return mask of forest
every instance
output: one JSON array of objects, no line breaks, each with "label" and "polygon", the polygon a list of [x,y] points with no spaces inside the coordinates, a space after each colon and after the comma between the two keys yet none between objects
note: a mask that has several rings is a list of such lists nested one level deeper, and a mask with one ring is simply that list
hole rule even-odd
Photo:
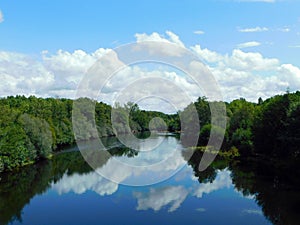
[{"label": "forest", "polygon": [[[0,171],[7,171],[51,157],[55,152],[59,151],[64,147],[75,143],[72,121],[72,114],[76,116],[80,126],[76,126],[76,140],[83,140],[94,139],[96,134],[100,137],[113,136],[117,133],[126,133],[130,132],[137,133],[149,131],[149,121],[153,129],[160,131],[180,132],[181,128],[180,117],[189,118],[189,107],[194,106],[198,113],[200,129],[194,134],[198,136],[198,146],[206,146],[212,126],[210,116],[210,101],[204,97],[199,97],[195,102],[191,103],[182,111],[171,115],[160,112],[141,110],[138,105],[130,102],[124,105],[117,104],[113,106],[85,98],[74,100],[59,98],[40,98],[33,96],[28,97],[22,96],[11,96],[0,99]],[[277,95],[266,100],[258,99],[257,103],[249,102],[242,98],[229,103],[225,102],[226,108],[226,118],[227,122],[225,136],[220,154],[224,153],[233,154],[240,157],[247,157],[252,156],[264,158],[281,159],[299,161],[300,131],[300,91],[293,93],[288,92],[282,95]],[[98,134],[80,131],[86,131],[91,124],[91,119],[95,119],[95,124]],[[93,117],[86,115],[86,108],[90,107],[91,103],[95,106],[95,112]],[[124,118],[128,113],[130,129],[124,129]],[[111,117],[112,109],[116,109],[117,117],[114,121],[114,126],[112,126]],[[73,101],[80,102],[81,108],[76,107],[73,111]],[[152,119],[157,117],[163,120]]]}]

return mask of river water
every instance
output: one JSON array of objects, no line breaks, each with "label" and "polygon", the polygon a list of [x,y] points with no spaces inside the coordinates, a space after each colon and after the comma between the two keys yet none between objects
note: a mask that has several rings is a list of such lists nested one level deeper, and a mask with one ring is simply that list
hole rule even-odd
[{"label": "river water", "polygon": [[[100,139],[109,150],[110,156],[103,157],[96,169],[91,168],[84,159],[76,146],[67,148],[51,160],[44,161],[37,164],[25,167],[13,172],[1,174],[0,187],[0,224],[54,225],[139,224],[209,224],[240,225],[253,224],[257,225],[270,224],[300,224],[297,208],[300,202],[298,179],[292,176],[282,175],[283,171],[279,171],[271,165],[259,163],[252,160],[228,160],[217,158],[208,169],[202,172],[197,171],[202,154],[197,152],[192,155],[182,146],[179,137],[172,135],[156,135],[152,140],[139,143],[139,150],[134,150],[124,147],[115,137]],[[144,151],[149,144],[159,143],[153,151]],[[96,143],[80,143],[88,149],[94,148]]]}]

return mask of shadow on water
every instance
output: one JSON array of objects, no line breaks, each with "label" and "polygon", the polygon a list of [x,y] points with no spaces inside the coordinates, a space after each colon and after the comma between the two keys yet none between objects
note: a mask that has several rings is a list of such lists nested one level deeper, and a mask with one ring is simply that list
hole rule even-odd
[{"label": "shadow on water", "polygon": [[257,204],[261,206],[265,217],[270,220],[273,224],[284,225],[295,225],[300,223],[299,205],[300,203],[300,182],[299,178],[300,173],[299,168],[299,163],[291,162],[268,161],[259,159],[250,159],[233,162],[230,166],[230,170],[232,171],[232,179],[235,187],[245,195],[254,195]]}]

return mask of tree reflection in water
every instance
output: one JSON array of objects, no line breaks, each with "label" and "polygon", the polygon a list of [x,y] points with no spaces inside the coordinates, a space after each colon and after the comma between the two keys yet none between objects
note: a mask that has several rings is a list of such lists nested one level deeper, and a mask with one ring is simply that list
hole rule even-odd
[{"label": "tree reflection in water", "polygon": [[[218,171],[228,168],[229,174],[231,177],[230,184],[226,181],[221,181],[222,188],[233,184],[237,190],[241,192],[245,196],[254,196],[255,200],[261,207],[266,218],[276,225],[298,225],[300,220],[300,216],[297,209],[300,202],[300,180],[298,179],[300,174],[297,162],[281,163],[276,163],[272,161],[256,159],[242,159],[230,161],[218,158],[214,161],[208,169],[203,172],[198,172],[198,166],[201,159],[202,153],[196,151],[188,161],[188,165],[193,169],[194,175],[199,182],[198,192],[193,193],[197,196],[201,197],[209,185],[216,182]],[[25,167],[15,172],[1,174],[0,187],[0,224],[7,224],[15,220],[22,221],[22,210],[30,201],[35,196],[44,193],[54,185],[61,181],[64,176],[80,175],[87,176],[92,173],[92,169],[83,159],[79,151],[59,154],[51,160],[41,162],[35,165]],[[172,211],[178,208],[188,195],[182,186],[161,189],[163,193],[172,193],[176,192],[185,194],[174,198],[169,198],[173,203],[169,210]],[[153,190],[150,194],[140,193],[135,193],[134,196],[139,200],[137,210],[143,210],[152,207],[150,202],[146,200],[152,195],[156,196],[159,190]],[[112,155],[132,157],[136,157],[139,153],[127,148],[121,148],[117,146],[109,150]],[[182,151],[183,158],[187,160],[190,153]],[[109,158],[105,157],[101,162],[102,166],[106,164]],[[159,209],[164,205],[154,205],[152,209]]]}]

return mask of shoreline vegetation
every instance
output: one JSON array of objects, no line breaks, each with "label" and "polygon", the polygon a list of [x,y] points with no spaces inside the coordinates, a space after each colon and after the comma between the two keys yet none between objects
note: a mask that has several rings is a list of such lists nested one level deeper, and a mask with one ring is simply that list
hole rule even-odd
[{"label": "shoreline vegetation", "polygon": [[240,155],[238,149],[234,146],[233,146],[228,150],[226,150],[220,151],[213,148],[215,147],[211,146],[192,146],[194,147],[189,147],[188,150],[197,151],[202,152],[202,153],[206,152],[210,154],[219,156],[219,157],[231,159],[232,158],[239,157]]},{"label": "shoreline vegetation", "polygon": [[[76,134],[76,140],[89,140],[95,138],[95,134],[101,137],[115,136],[115,132],[125,134],[131,132],[135,135],[149,131],[149,122],[152,129],[159,131],[178,133],[182,131],[180,119],[191,120],[186,124],[193,124],[194,121],[191,108],[195,107],[198,113],[200,130],[195,133],[186,135],[195,135],[198,139],[197,146],[184,145],[190,149],[203,152],[206,148],[212,127],[210,117],[210,104],[218,104],[218,102],[210,102],[204,97],[199,97],[194,103],[190,103],[184,110],[172,115],[165,114],[161,112],[140,110],[138,105],[130,102],[122,106],[118,104],[113,107],[107,104],[84,98],[73,100],[61,98],[38,98],[34,96],[27,97],[23,96],[11,96],[0,99],[0,171],[10,171],[23,166],[34,163],[43,159],[51,159],[55,153],[67,146],[74,144],[75,140],[72,123],[72,114],[76,116],[78,123]],[[300,99],[300,91],[278,95],[265,100],[259,98],[257,103],[249,102],[242,98],[233,101],[229,103],[225,102],[226,108],[226,119],[227,123],[224,140],[218,155],[226,158],[256,156],[298,162],[300,157]],[[97,134],[85,132],[95,117]],[[87,109],[91,104],[95,105],[95,116],[87,115]],[[114,128],[111,124],[111,115],[112,109],[116,109],[116,114],[114,120]],[[130,129],[125,129],[124,119],[128,113]],[[212,154],[218,153],[209,145],[208,150]],[[81,103],[72,111],[74,101]],[[218,126],[217,130],[223,131]]]}]

